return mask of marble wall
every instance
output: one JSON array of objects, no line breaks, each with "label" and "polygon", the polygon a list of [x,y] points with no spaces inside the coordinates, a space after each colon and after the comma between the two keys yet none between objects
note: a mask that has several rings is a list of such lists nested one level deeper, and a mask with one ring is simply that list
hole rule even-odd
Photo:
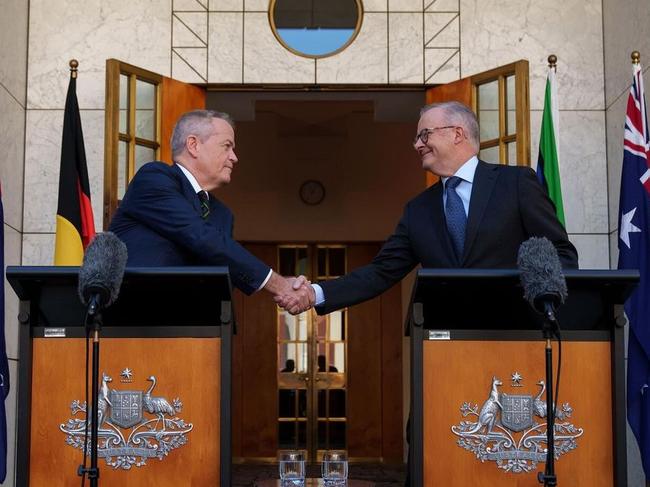
[{"label": "marble wall", "polygon": [[348,48],[332,57],[313,59],[294,55],[277,42],[271,29],[268,18],[269,1],[213,0],[209,2],[194,0],[174,0],[172,34],[172,76],[187,82],[231,83],[338,84],[401,84],[444,83],[458,78],[460,62],[460,16],[458,0],[440,0],[424,2],[420,0],[367,0],[363,2],[364,16],[359,34]]}]

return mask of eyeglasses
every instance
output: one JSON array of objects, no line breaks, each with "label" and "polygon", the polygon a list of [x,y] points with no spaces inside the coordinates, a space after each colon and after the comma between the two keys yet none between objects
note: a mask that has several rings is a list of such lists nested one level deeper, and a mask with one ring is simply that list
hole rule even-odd
[{"label": "eyeglasses", "polygon": [[438,130],[446,129],[451,128],[456,128],[456,126],[440,126],[442,127],[427,128],[423,128],[416,136],[413,141],[413,145],[417,145],[418,139],[425,145],[428,141],[429,135],[433,133]]}]

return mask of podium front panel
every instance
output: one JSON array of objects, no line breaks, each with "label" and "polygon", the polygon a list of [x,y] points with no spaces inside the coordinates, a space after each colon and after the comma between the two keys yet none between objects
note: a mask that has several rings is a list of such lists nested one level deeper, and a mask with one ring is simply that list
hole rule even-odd
[{"label": "podium front panel", "polygon": [[[117,485],[125,487],[196,485],[220,485],[221,347],[221,338],[177,338],[105,338],[101,339],[100,372],[109,377],[105,381],[111,403],[110,407],[98,407],[107,414],[100,422],[99,445],[114,454],[109,460],[113,465],[107,465],[105,455],[99,457],[100,485]],[[79,486],[77,468],[82,462],[82,450],[69,444],[83,440],[83,432],[79,434],[77,420],[85,420],[85,411],[78,410],[85,400],[84,394],[85,340],[81,338],[33,338],[29,485]],[[165,450],[160,460],[156,455],[156,449]],[[164,425],[169,435],[160,433]]]},{"label": "podium front panel", "polygon": [[[545,341],[423,340],[422,345],[422,364],[423,486],[442,485],[449,487],[483,486],[518,487],[538,487],[537,472],[544,470],[544,454],[529,441],[537,439],[537,444],[545,448],[546,418],[538,415],[542,402],[545,413],[546,396],[541,383],[545,378]],[[567,450],[555,462],[559,485],[602,487],[614,485],[612,394],[612,343],[608,341],[564,341],[562,349],[562,362],[558,408],[562,417],[557,419],[556,425],[566,425],[555,435],[568,437]],[[482,446],[477,438],[486,437],[489,431],[513,440],[514,444],[485,442]],[[531,472],[513,472],[532,457],[541,460]],[[553,342],[554,378],[557,371],[558,348]],[[570,448],[570,437],[574,437],[575,450]],[[460,444],[470,445],[469,451]]]}]

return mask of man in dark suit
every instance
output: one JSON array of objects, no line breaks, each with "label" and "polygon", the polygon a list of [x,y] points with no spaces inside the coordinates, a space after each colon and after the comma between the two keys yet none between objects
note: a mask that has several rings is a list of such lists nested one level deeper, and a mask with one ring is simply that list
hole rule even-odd
[{"label": "man in dark suit", "polygon": [[282,278],[232,238],[233,216],[230,210],[213,195],[215,190],[230,182],[233,169],[238,160],[234,152],[235,146],[234,124],[227,114],[206,110],[196,110],[182,115],[175,126],[171,141],[174,164],[170,165],[160,162],[150,162],[139,169],[131,182],[121,203],[110,224],[110,230],[126,243],[128,251],[128,266],[166,266],[211,265],[228,266],[233,284],[248,295],[262,288],[275,295],[288,293],[300,307],[306,307],[313,298],[313,291],[302,277],[295,280]]},{"label": "man in dark suit", "polygon": [[[423,168],[438,176],[442,179],[408,202],[396,229],[370,264],[359,268],[340,278],[314,285],[316,312],[323,314],[373,298],[397,283],[417,265],[438,268],[515,268],[519,245],[532,236],[545,236],[555,245],[564,268],[578,268],[578,254],[556,216],[554,207],[530,168],[490,164],[478,160],[479,142],[478,122],[474,113],[466,106],[457,101],[428,105],[422,109],[414,145],[421,158]],[[293,307],[292,298],[279,296],[274,299],[283,306]]]},{"label": "man in dark suit", "polygon": [[[532,236],[546,237],[555,245],[564,268],[578,268],[578,255],[556,215],[554,207],[530,168],[490,164],[478,160],[479,144],[479,130],[476,115],[466,106],[456,101],[429,105],[422,109],[414,145],[421,158],[423,168],[438,176],[441,180],[408,202],[396,229],[370,264],[359,268],[340,278],[313,285],[316,297],[315,308],[318,314],[324,314],[371,299],[397,283],[417,265],[439,268],[515,268],[519,245]],[[298,307],[291,296],[276,296],[275,300],[282,306],[294,309]],[[405,485],[411,485],[408,477]]]}]

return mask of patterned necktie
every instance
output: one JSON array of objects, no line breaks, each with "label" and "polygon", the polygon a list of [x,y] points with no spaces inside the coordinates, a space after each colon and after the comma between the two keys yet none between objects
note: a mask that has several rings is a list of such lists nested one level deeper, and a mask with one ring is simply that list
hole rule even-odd
[{"label": "patterned necktie", "polygon": [[447,227],[455,249],[458,258],[461,259],[463,255],[467,218],[462,200],[456,191],[456,188],[462,180],[461,178],[454,176],[448,179],[445,186],[446,192],[446,205],[445,210]]},{"label": "patterned necktie", "polygon": [[205,219],[209,216],[210,212],[209,199],[208,193],[206,191],[202,190],[197,193],[197,194],[199,198],[201,207],[201,216],[204,220]]}]

